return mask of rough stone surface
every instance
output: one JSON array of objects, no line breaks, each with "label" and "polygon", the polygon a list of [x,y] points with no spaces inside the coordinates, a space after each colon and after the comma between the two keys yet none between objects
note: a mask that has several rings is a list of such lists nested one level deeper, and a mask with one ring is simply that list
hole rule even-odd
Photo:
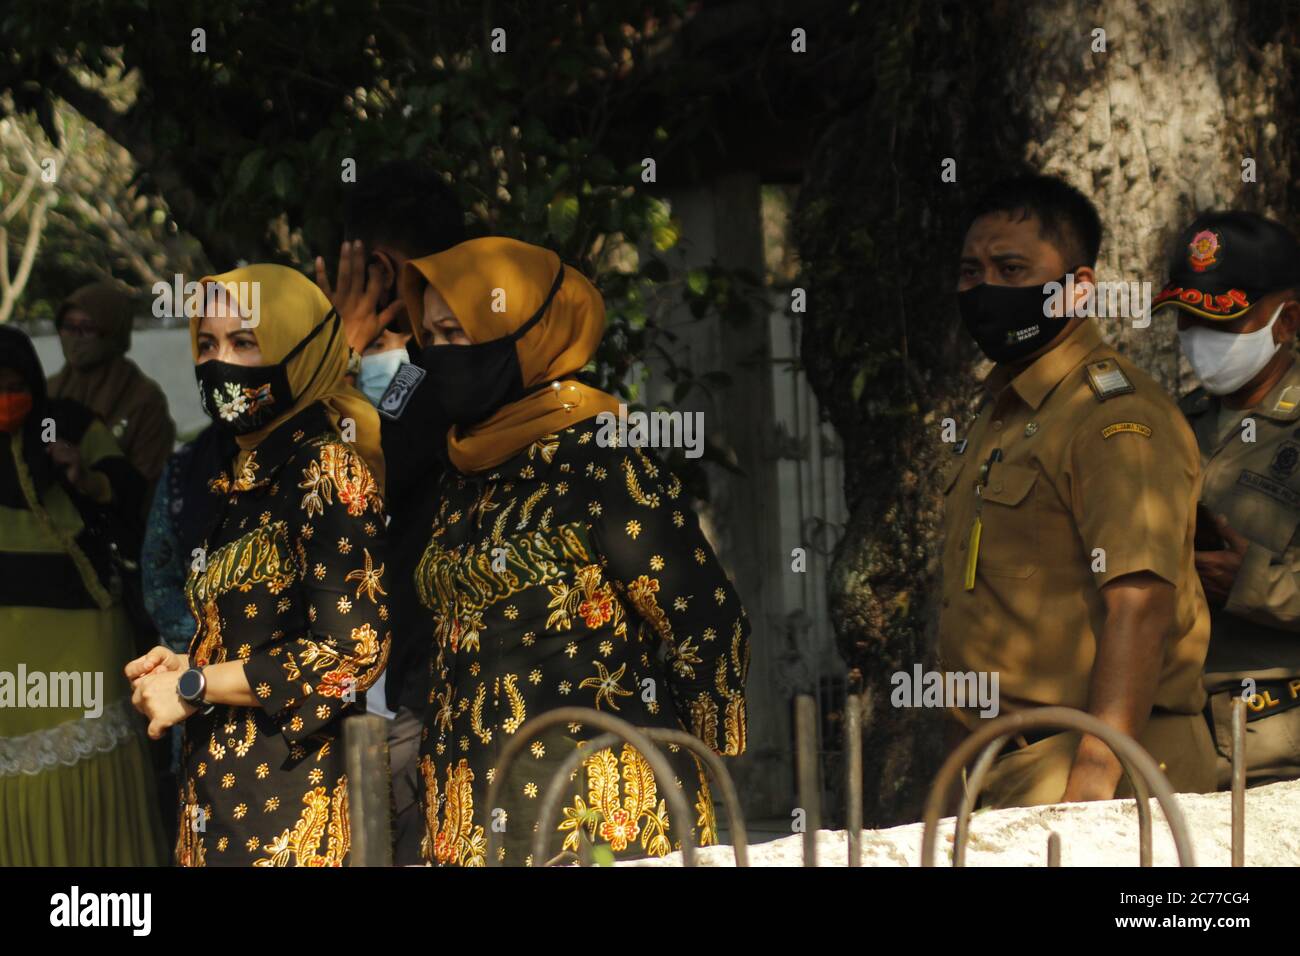
[{"label": "rough stone surface", "polygon": [[[1138,829],[1136,805],[1131,799],[1092,803],[982,811],[973,817],[967,852],[968,866],[1045,866],[1048,835],[1054,831],[1061,835],[1063,866],[1138,866]],[[1295,866],[1300,863],[1300,780],[1247,790],[1246,800],[1245,863],[1249,866]],[[1203,795],[1184,794],[1177,797],[1194,843],[1195,862],[1200,866],[1230,865],[1230,794],[1218,793]],[[862,860],[864,866],[919,866],[922,825],[917,823],[887,829],[863,831]],[[791,836],[750,847],[750,866],[802,866],[802,837]],[[1156,800],[1152,800],[1154,865],[1178,865],[1173,841]],[[818,866],[846,866],[848,841],[844,831],[818,831]],[[720,846],[698,851],[697,864],[707,866],[734,866],[732,847]],[[940,865],[950,866],[954,819],[943,819],[936,855]],[[624,865],[680,866],[680,853],[660,859],[630,862]]]}]

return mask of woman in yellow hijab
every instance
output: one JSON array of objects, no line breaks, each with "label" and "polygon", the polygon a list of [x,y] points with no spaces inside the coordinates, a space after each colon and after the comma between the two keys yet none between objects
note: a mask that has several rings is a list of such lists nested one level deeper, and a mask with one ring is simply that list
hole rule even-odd
[{"label": "woman in yellow hijab", "polygon": [[[591,753],[567,793],[563,820],[545,839],[542,859],[530,853],[540,794],[563,759],[597,733],[579,722],[531,736],[525,756],[497,781],[500,749],[530,718],[562,706],[584,706],[614,713],[635,725],[689,730],[721,755],[743,753],[746,733],[744,683],[748,662],[748,620],[674,476],[639,447],[619,447],[595,416],[618,414],[619,402],[575,377],[594,356],[604,330],[604,304],[592,284],[548,250],[506,238],[483,238],[407,264],[400,283],[428,381],[452,427],[445,438],[452,468],[439,480],[437,512],[414,581],[433,628],[433,685],[421,753],[426,859],[447,865],[538,864],[587,842],[605,845],[617,858],[666,854],[686,841],[715,843],[714,805],[698,759],[684,750],[667,754],[679,780],[656,780],[644,756],[629,746]],[[670,820],[662,789],[680,780],[695,818]],[[506,821],[504,837],[489,861],[486,827]],[[485,798],[493,782],[502,789],[490,810]]]},{"label": "woman in yellow hijab", "polygon": [[126,666],[136,705],[150,720],[149,735],[159,737],[172,725],[184,722],[177,862],[181,865],[342,866],[350,849],[346,778],[338,738],[342,721],[385,665],[389,646],[385,580],[386,547],[378,418],[366,398],[343,382],[348,356],[337,315],[313,282],[286,266],[254,265],[203,280],[202,313],[191,320],[193,355],[204,408],[218,424],[234,432],[240,453],[209,487],[220,499],[203,546],[195,550],[184,592],[197,627],[185,656],[159,646]]}]

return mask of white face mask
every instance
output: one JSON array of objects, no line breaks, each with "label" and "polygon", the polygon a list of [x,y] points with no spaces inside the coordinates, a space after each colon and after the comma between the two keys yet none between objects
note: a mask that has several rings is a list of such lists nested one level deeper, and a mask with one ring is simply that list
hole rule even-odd
[{"label": "white face mask", "polygon": [[1216,330],[1196,324],[1178,332],[1181,346],[1194,372],[1207,392],[1214,395],[1227,395],[1239,390],[1256,376],[1282,347],[1282,343],[1275,343],[1272,337],[1272,329],[1285,303],[1280,303],[1266,326],[1251,333],[1235,334]]},{"label": "white face mask", "polygon": [[406,348],[398,348],[362,356],[357,386],[376,407],[400,365],[410,362]]}]

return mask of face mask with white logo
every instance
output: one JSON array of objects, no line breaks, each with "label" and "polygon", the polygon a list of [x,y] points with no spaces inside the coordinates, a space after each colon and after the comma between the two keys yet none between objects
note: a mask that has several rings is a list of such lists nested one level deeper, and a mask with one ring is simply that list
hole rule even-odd
[{"label": "face mask with white logo", "polygon": [[1181,346],[1194,372],[1207,392],[1214,395],[1226,395],[1237,391],[1253,379],[1268,363],[1282,347],[1282,343],[1275,343],[1272,337],[1272,329],[1285,303],[1281,303],[1265,327],[1250,333],[1236,334],[1216,330],[1196,324],[1178,332]]},{"label": "face mask with white logo", "polygon": [[401,365],[410,361],[406,348],[398,348],[362,356],[357,384],[358,389],[376,406]]}]

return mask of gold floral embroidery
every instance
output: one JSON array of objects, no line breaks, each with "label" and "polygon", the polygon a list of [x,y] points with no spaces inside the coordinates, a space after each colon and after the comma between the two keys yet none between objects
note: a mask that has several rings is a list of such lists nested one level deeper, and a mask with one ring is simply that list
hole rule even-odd
[{"label": "gold floral embroidery", "polygon": [[718,705],[706,691],[700,691],[696,697],[689,705],[689,714],[692,733],[699,738],[714,751],[718,751]]},{"label": "gold floral embroidery", "polygon": [[233,480],[224,471],[209,481],[208,486],[211,491],[218,494],[229,494],[233,492],[248,490],[259,481],[255,476],[259,466],[256,461],[256,450],[253,450],[241,467],[239,476]]},{"label": "gold floral embroidery", "polygon": [[657,508],[660,504],[660,499],[657,493],[646,494],[642,489],[630,458],[624,457],[620,463],[625,477],[625,483],[629,497],[637,504],[649,508]]},{"label": "gold floral embroidery", "polygon": [[436,711],[435,724],[441,732],[450,732],[452,728],[453,716],[452,708],[455,695],[454,687],[450,683],[446,683],[444,691],[432,693],[430,703],[437,703],[438,707]]},{"label": "gold floral embroidery", "polygon": [[222,546],[208,556],[202,570],[190,573],[185,585],[186,601],[196,621],[204,622],[196,634],[203,637],[194,656],[203,665],[217,662],[213,653],[220,645],[220,624],[216,604],[219,597],[233,590],[248,591],[256,584],[265,582],[286,586],[293,583],[295,572],[287,557],[289,550],[287,525],[281,520],[268,525],[259,527],[237,539]]},{"label": "gold floral embroidery", "polygon": [[380,582],[386,566],[382,563],[378,569],[374,569],[373,560],[368,548],[363,548],[364,558],[364,566],[348,573],[345,577],[345,581],[357,580],[358,584],[355,596],[358,600],[364,591],[372,603],[376,603],[376,593],[387,597],[387,593],[382,587]]},{"label": "gold floral embroidery", "polygon": [[686,679],[694,679],[695,675],[694,665],[704,663],[693,643],[694,638],[687,638],[672,646],[668,652],[667,657],[675,673]]},{"label": "gold floral embroidery", "polygon": [[[347,796],[347,777],[342,776],[328,797],[324,786],[318,786],[304,794],[302,799],[305,809],[294,827],[285,829],[279,837],[266,843],[262,848],[268,856],[254,861],[253,865],[262,867],[285,866],[313,867],[340,866],[350,847],[350,831]],[[325,855],[319,854],[320,841],[328,829],[328,840]]]},{"label": "gold floral embroidery", "polygon": [[670,827],[665,800],[658,799],[656,781],[648,763],[641,754],[625,743],[621,753],[622,772],[620,789],[620,762],[610,749],[603,750],[584,760],[588,784],[587,803],[575,794],[573,806],[564,808],[564,816],[556,829],[567,833],[562,848],[577,852],[580,832],[584,828],[593,841],[598,835],[615,852],[622,852],[640,836],[640,846],[653,856],[664,856],[673,849],[667,834]]},{"label": "gold floral embroidery", "polygon": [[500,505],[492,500],[497,490],[495,484],[489,484],[480,496],[468,510],[467,517],[476,519],[476,525],[481,526],[483,518],[488,512],[498,509]]},{"label": "gold floral embroidery", "polygon": [[188,778],[181,804],[175,854],[177,865],[183,867],[201,867],[206,865],[206,857],[204,841],[204,830],[197,825],[200,820],[205,820],[211,817],[212,809],[211,805],[198,806],[194,778]]},{"label": "gold floral embroidery", "polygon": [[545,463],[550,464],[560,443],[557,434],[551,434],[533,442],[528,448],[528,457],[531,462],[538,453]]},{"label": "gold floral embroidery", "polygon": [[495,520],[491,539],[493,544],[499,546],[504,543],[504,534],[507,521],[508,523],[509,516],[518,502],[518,498],[512,498],[510,502],[501,512]]},{"label": "gold floral embroidery", "polygon": [[446,791],[443,797],[441,826],[438,826],[437,811],[439,804],[437,777],[430,757],[426,754],[421,761],[421,772],[426,784],[426,834],[422,844],[422,852],[425,858],[442,864],[454,863],[462,866],[485,866],[485,834],[482,826],[473,824],[473,795],[472,786],[475,776],[466,759],[462,757],[456,765],[447,767]]},{"label": "gold floral embroidery", "polygon": [[[246,711],[244,715],[245,721],[244,733],[241,739],[228,738],[226,747],[222,745],[216,740],[215,731],[210,734],[208,747],[209,753],[215,760],[219,761],[225,757],[227,745],[233,749],[236,756],[241,758],[247,755],[256,740],[257,734],[256,724],[250,711]],[[236,708],[232,707],[227,709],[233,721]],[[227,732],[233,732],[236,726],[233,722],[227,726]]]},{"label": "gold floral embroidery", "polygon": [[314,673],[322,675],[314,690],[323,697],[343,698],[349,690],[359,692],[373,683],[373,679],[386,665],[391,646],[390,642],[381,639],[379,633],[368,623],[351,629],[350,637],[354,644],[351,656],[345,656],[329,641],[318,642],[309,638],[301,638],[295,643],[299,650],[297,654],[286,654],[282,666],[289,681],[297,680],[300,674],[300,667],[307,667]]},{"label": "gold floral embroidery", "polygon": [[547,493],[550,489],[548,483],[544,482],[535,491],[526,498],[520,512],[520,519],[516,525],[516,530],[523,530],[527,525],[536,505]]},{"label": "gold floral embroidery", "polygon": [[570,629],[573,616],[580,616],[589,629],[596,630],[612,622],[616,636],[626,636],[625,610],[608,582],[602,582],[602,572],[598,565],[590,564],[582,567],[576,572],[574,587],[562,581],[556,585],[548,585],[548,591],[553,596],[547,607],[552,611],[547,621],[546,628],[561,631]]},{"label": "gold floral embroidery", "polygon": [[[632,449],[611,453],[593,448],[571,460],[566,455],[581,432],[566,429],[545,462],[540,445],[471,482],[451,474],[441,486],[446,498],[431,527],[416,583],[436,636],[434,677],[423,744],[438,777],[424,783],[437,808],[429,819],[429,860],[457,862],[455,832],[472,836],[474,815],[456,810],[448,817],[443,785],[453,786],[459,761],[479,786],[491,780],[491,754],[510,730],[518,733],[525,714],[572,702],[621,713],[634,722],[661,724],[665,714],[698,731],[717,752],[735,752],[744,747],[743,665],[748,652],[742,611],[740,630],[733,629],[738,603],[685,504],[683,486],[667,469]],[[688,796],[694,807],[668,830],[665,801],[648,769],[627,781],[617,745],[591,778],[570,802],[561,838],[570,850],[588,836],[627,851],[666,853],[694,829],[705,843],[716,842],[717,825],[707,785],[702,779]],[[502,791],[502,810],[510,810],[517,843],[526,838],[531,798],[546,779],[527,780],[527,772]],[[641,701],[639,684],[655,667],[655,646],[665,642],[670,687],[661,701]],[[525,744],[537,767],[563,750],[557,735]],[[724,662],[721,692],[713,686],[719,656]],[[473,655],[453,667],[445,653]],[[682,777],[691,761],[680,751]],[[693,549],[706,557],[697,567]]]},{"label": "gold floral embroidery", "polygon": [[503,682],[511,709],[511,716],[505,719],[502,723],[503,728],[507,734],[513,734],[524,722],[526,718],[526,711],[524,699],[517,687],[517,674],[507,674]]},{"label": "gold floral embroidery", "polygon": [[299,506],[310,516],[323,513],[325,504],[332,504],[335,494],[350,516],[363,515],[368,507],[377,514],[383,510],[377,484],[361,457],[342,443],[330,441],[320,445],[319,459],[311,461],[303,470],[303,479],[297,487],[306,490]]},{"label": "gold floral embroidery", "polygon": [[480,683],[475,693],[471,707],[471,728],[484,744],[490,743],[492,738],[492,730],[483,726],[482,719],[483,708],[486,698],[486,684]]},{"label": "gold floral embroidery", "polygon": [[708,846],[717,844],[716,820],[713,803],[707,777],[699,765],[699,760],[692,755],[696,763],[699,782],[694,808],[697,813],[696,824],[700,846]]},{"label": "gold floral embroidery", "polygon": [[660,580],[644,575],[640,575],[627,586],[628,598],[643,618],[650,623],[662,639],[671,641],[673,632],[665,611],[658,604],[656,595],[660,590]]},{"label": "gold floral embroidery", "polygon": [[579,683],[580,688],[592,688],[596,689],[595,706],[598,711],[602,700],[606,701],[612,710],[619,710],[614,696],[633,696],[632,692],[623,688],[619,683],[627,667],[626,661],[615,671],[611,673],[602,662],[594,660],[593,664],[597,668],[598,676],[586,678]]},{"label": "gold floral embroidery", "polygon": [[578,525],[564,525],[548,533],[538,531],[505,541],[499,558],[504,559],[505,570],[499,571],[493,567],[494,557],[487,551],[462,555],[460,549],[444,549],[436,529],[415,571],[416,590],[422,605],[444,616],[450,608],[458,607],[466,611],[480,611],[534,585],[556,580],[562,573],[562,562],[577,561],[588,563],[592,560]]}]

